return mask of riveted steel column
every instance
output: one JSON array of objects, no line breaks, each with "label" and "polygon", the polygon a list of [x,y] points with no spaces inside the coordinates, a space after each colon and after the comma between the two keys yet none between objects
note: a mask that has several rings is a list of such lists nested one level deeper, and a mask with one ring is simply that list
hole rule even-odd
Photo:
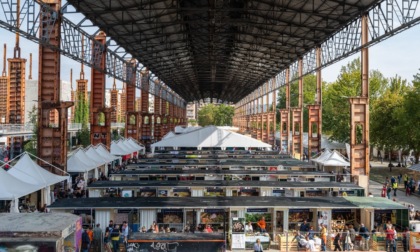
[{"label": "riveted steel column", "polygon": [[126,84],[125,91],[126,89],[125,96],[125,112],[126,116],[125,121],[125,138],[132,138],[137,141],[141,140],[140,139],[140,132],[139,128],[140,122],[140,116],[138,111],[136,111],[135,100],[136,102],[136,87],[135,82],[136,84],[137,73],[135,67],[136,63],[135,59],[130,61],[126,62],[126,69],[127,79],[130,81]]},{"label": "riveted steel column", "polygon": [[111,123],[116,123],[118,119],[118,112],[119,114],[118,107],[118,91],[116,88],[115,78],[114,80],[113,87],[110,93],[111,100],[110,98],[111,109],[112,107],[113,109],[111,112]]},{"label": "riveted steel column", "polygon": [[307,105],[309,117],[308,132],[308,160],[314,155],[321,151],[321,145],[322,123],[322,89],[321,66],[321,48],[317,46],[316,51],[316,63],[317,67],[316,76],[316,94],[315,105]]},{"label": "riveted steel column", "polygon": [[302,107],[303,103],[303,75],[302,77],[303,65],[302,58],[300,58],[298,62],[298,79],[299,77],[298,84],[298,107],[291,110],[292,114],[292,156],[299,159],[303,159],[303,123],[302,125],[303,119],[303,111]]},{"label": "riveted steel column", "polygon": [[151,118],[152,116],[149,111],[149,93],[150,85],[149,81],[150,75],[149,71],[146,71],[141,73],[141,83],[142,87],[141,94],[141,118],[142,116],[141,124],[141,140],[140,140],[146,147],[150,146],[152,138],[151,126],[152,120]]},{"label": "riveted steel column", "polygon": [[362,17],[362,31],[361,38],[362,42],[361,61],[361,96],[359,97],[350,98],[350,124],[351,128],[350,139],[350,155],[351,171],[352,175],[369,175],[370,170],[369,157],[370,153],[369,152],[369,70],[368,49],[367,45],[368,41],[368,17],[366,13]]},{"label": "riveted steel column", "polygon": [[[37,154],[39,158],[60,168],[65,171],[67,170],[67,121],[67,112],[69,107],[73,106],[73,102],[60,102],[60,52],[52,50],[50,48],[39,45],[39,65],[38,69],[39,73],[38,92],[38,123],[37,146]],[[49,44],[60,48],[61,38],[61,15],[52,17],[49,12],[40,12],[40,35],[42,40]],[[43,2],[51,8],[59,13],[61,6],[61,0],[47,0]],[[50,111],[58,112],[59,116],[58,125],[50,125]],[[56,173],[60,173],[58,170],[51,167],[44,162],[38,161],[39,165],[43,166]]]},{"label": "riveted steel column", "polygon": [[270,115],[271,126],[269,134],[269,143],[274,147],[276,144],[275,134],[276,132],[276,91],[273,90],[272,93],[272,98],[273,102],[271,110]]},{"label": "riveted steel column", "polygon": [[[7,92],[7,88],[8,84],[7,83],[8,79],[6,71],[6,65],[7,67],[6,60],[6,52],[7,54],[6,44],[4,44],[3,66],[2,76],[0,78],[0,93],[2,94],[6,94]],[[6,123],[7,113],[8,96],[6,95],[0,95],[0,124],[2,124]]]},{"label": "riveted steel column", "polygon": [[[105,92],[106,82],[105,73],[92,68],[91,71],[91,83],[90,114],[91,112],[90,121],[90,136],[91,144],[94,145],[101,143],[110,148],[111,140],[111,122],[110,118],[111,112],[111,108],[105,108]],[[103,32],[99,32],[95,39],[102,47],[96,43],[92,43],[92,58],[96,60],[95,64],[101,69],[105,69],[106,59],[106,34]],[[103,122],[101,122],[101,115],[103,115]]]},{"label": "riveted steel column", "polygon": [[286,69],[285,77],[286,81],[285,86],[285,96],[286,104],[284,109],[280,109],[279,111],[280,115],[280,151],[283,153],[291,153],[291,151],[289,148],[289,142],[290,120],[290,78],[289,73],[290,75],[290,69]]},{"label": "riveted steel column", "polygon": [[[16,38],[17,36],[16,46],[14,50],[14,58],[8,58],[8,67],[9,65],[8,72],[9,74],[7,80],[7,92],[0,95],[3,96],[7,96],[6,123],[9,124],[25,124],[25,87],[26,79],[25,81],[26,59],[20,57],[19,36],[17,33]],[[23,148],[24,138],[22,137],[14,137],[12,138],[8,138],[8,145],[11,146],[10,153],[11,158],[18,155],[22,152]]]},{"label": "riveted steel column", "polygon": [[157,95],[154,96],[154,118],[155,116],[154,125],[154,139],[155,141],[159,141],[161,140],[163,136],[162,127],[162,112],[161,105],[162,101],[160,97],[161,95],[161,89],[157,90],[154,91],[157,91]]}]

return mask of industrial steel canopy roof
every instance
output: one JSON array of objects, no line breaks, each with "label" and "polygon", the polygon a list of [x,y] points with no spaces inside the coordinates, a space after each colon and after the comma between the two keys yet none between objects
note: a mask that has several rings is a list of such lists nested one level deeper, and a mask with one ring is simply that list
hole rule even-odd
[{"label": "industrial steel canopy roof", "polygon": [[243,0],[67,0],[71,4],[140,62],[155,74],[167,85],[187,101],[192,101],[207,98],[215,98],[234,103],[240,100],[309,51],[320,44],[350,22],[381,1],[377,0],[260,0],[253,1]]}]

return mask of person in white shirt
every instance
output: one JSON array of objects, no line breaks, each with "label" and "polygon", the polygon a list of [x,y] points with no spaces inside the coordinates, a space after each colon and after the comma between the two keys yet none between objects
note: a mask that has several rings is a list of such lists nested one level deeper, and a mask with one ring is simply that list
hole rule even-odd
[{"label": "person in white shirt", "polygon": [[245,232],[248,233],[252,233],[253,231],[253,227],[251,222],[247,222],[249,223],[245,226]]},{"label": "person in white shirt", "polygon": [[314,240],[310,240],[309,237],[306,237],[307,242],[306,247],[307,251],[313,252],[317,250],[316,249],[315,245]]}]

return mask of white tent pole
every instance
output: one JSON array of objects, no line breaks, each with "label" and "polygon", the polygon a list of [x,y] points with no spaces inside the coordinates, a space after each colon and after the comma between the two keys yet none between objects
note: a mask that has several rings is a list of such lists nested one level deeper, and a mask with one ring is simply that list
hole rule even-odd
[{"label": "white tent pole", "polygon": [[4,168],[2,167],[4,166],[11,163],[12,162],[24,154],[28,152],[24,152],[20,154],[15,157],[7,162],[6,162],[1,166],[0,167],[0,168]]},{"label": "white tent pole", "polygon": [[55,166],[40,158],[30,153],[28,153],[29,155],[34,157],[39,160],[40,160],[45,163],[57,169],[70,176],[71,175],[67,172]]}]

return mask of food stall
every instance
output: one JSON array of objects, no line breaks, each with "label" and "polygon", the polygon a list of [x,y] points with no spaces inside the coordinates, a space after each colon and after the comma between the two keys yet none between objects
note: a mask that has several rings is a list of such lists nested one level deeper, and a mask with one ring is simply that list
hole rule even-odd
[{"label": "food stall", "polygon": [[0,240],[0,251],[42,251],[46,252],[63,251],[80,251],[82,231],[82,218],[73,214],[63,213],[5,213],[0,215]]}]

